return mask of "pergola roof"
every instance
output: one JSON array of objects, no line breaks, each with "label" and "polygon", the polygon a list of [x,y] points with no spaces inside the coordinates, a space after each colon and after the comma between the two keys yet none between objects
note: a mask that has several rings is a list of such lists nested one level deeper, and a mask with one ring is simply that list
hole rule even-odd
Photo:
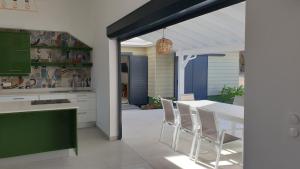
[{"label": "pergola roof", "polygon": [[[168,27],[166,31],[166,37],[172,40],[174,44],[173,50],[177,51],[197,51],[201,53],[210,53],[217,50],[243,50],[245,41],[245,8],[246,4],[244,2],[220,10],[215,12],[210,13],[184,22]],[[160,30],[138,37],[146,41],[152,42],[155,45],[156,41],[162,37],[162,30]]]}]

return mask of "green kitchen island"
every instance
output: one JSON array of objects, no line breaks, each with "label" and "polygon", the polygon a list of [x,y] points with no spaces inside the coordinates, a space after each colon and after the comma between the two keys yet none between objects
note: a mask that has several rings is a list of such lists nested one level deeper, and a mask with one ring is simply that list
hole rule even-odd
[{"label": "green kitchen island", "polygon": [[54,104],[32,105],[30,101],[20,101],[16,102],[6,102],[0,103],[0,158],[4,158],[38,153],[68,149],[74,149],[77,156],[78,153],[77,136],[77,105],[72,103]]}]

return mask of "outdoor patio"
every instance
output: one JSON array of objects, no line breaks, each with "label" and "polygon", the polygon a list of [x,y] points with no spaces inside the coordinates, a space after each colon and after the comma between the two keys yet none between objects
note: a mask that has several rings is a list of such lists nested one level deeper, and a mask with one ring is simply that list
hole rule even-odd
[{"label": "outdoor patio", "polygon": [[[166,127],[165,133],[163,139],[164,144],[159,142],[159,138],[161,126],[161,123],[164,117],[163,110],[159,109],[155,110],[143,110],[136,109],[132,110],[123,110],[123,141],[127,144],[144,159],[155,169],[206,169],[213,168],[216,155],[214,147],[210,144],[206,143],[203,144],[202,149],[203,153],[201,153],[199,160],[202,164],[196,164],[190,160],[188,156],[192,142],[192,138],[189,134],[183,133],[180,138],[178,150],[180,152],[174,152],[168,144],[170,144],[173,132],[172,127]],[[242,169],[242,141],[237,141],[227,145],[223,149],[220,165],[220,169]],[[222,122],[222,127],[229,127],[229,124]]]}]

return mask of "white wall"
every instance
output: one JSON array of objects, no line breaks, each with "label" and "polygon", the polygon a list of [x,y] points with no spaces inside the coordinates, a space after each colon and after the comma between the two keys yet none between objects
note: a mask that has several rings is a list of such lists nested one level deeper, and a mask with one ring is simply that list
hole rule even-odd
[{"label": "white wall", "polygon": [[36,0],[38,12],[30,12],[6,10],[0,10],[0,27],[11,28],[18,28],[40,30],[63,31],[69,32],[82,41],[93,47],[93,60],[94,64],[93,69],[93,83],[97,93],[98,113],[97,125],[109,136],[113,137],[117,136],[117,81],[117,70],[116,45],[115,41],[109,41],[106,35],[106,27],[147,2],[147,0],[65,0]]},{"label": "white wall", "polygon": [[93,45],[93,30],[91,14],[91,0],[85,0],[85,3],[81,0],[36,0],[38,12],[15,11],[13,10],[0,10],[0,27],[7,28],[16,28],[29,29],[40,30],[61,31],[65,31],[70,33],[76,37],[89,45]]},{"label": "white wall", "polygon": [[209,56],[208,59],[208,94],[209,96],[214,95],[218,95],[224,86],[236,87],[239,86],[239,52],[228,52],[224,54],[226,55],[224,56]]},{"label": "white wall", "polygon": [[146,0],[92,0],[93,19],[95,23],[94,48],[94,70],[95,84],[97,92],[98,108],[98,115],[97,124],[109,137],[113,138],[118,135],[117,124],[117,106],[118,102],[117,95],[117,54],[115,49],[116,45],[115,41],[111,41],[107,39],[106,32],[106,27],[139,7],[148,1]]},{"label": "white wall", "polygon": [[[288,119],[289,112],[299,112],[300,80],[299,76],[300,70],[300,57],[299,53],[300,41],[300,1],[296,0],[248,0],[246,14],[246,53],[245,57],[246,63],[246,71],[245,120],[245,160],[244,169],[299,169],[300,138],[294,139],[289,137],[288,131],[290,126]],[[300,128],[300,125],[294,125],[295,127]]]}]

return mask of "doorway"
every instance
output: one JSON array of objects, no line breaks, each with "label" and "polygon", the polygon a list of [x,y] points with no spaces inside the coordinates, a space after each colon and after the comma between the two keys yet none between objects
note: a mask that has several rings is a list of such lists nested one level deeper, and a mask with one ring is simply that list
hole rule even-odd
[{"label": "doorway", "polygon": [[136,108],[135,106],[139,107],[148,103],[148,57],[145,55],[135,55],[131,52],[123,52],[121,56],[121,91],[122,105],[123,109],[129,109]]},{"label": "doorway", "polygon": [[[199,27],[188,25],[181,30],[180,27],[172,29],[173,35],[179,35],[176,37],[182,36],[179,38],[173,38],[176,44],[181,43],[178,49],[181,49],[177,56],[180,56],[180,58],[184,58],[187,54],[191,58],[195,56],[207,54],[208,55],[212,53],[219,52],[223,55],[223,51],[225,57],[221,56],[222,57],[217,57],[213,56],[210,60],[215,67],[219,67],[219,70],[216,70],[210,73],[211,77],[214,76],[214,80],[211,80],[210,83],[216,85],[217,87],[210,88],[210,91],[213,95],[213,92],[217,93],[219,89],[225,86],[217,82],[222,81],[227,81],[231,82],[231,75],[228,79],[227,75],[220,75],[219,77],[219,72],[225,70],[231,74],[232,69],[235,73],[239,71],[235,71],[236,67],[235,62],[238,58],[232,59],[240,49],[237,49],[233,47],[229,51],[235,50],[234,53],[224,53],[228,51],[227,45],[226,47],[228,41],[225,39],[234,38],[232,42],[243,43],[237,38],[241,38],[238,36],[232,36],[230,28],[226,29],[217,21],[214,23],[212,23],[210,19],[206,20],[206,24],[213,24],[211,25],[206,27],[206,33],[190,34],[205,27],[201,26]],[[198,82],[193,79],[195,77],[189,78],[189,76],[201,72],[200,67],[204,71],[203,74],[208,75],[208,64],[203,64],[204,62],[208,62],[208,58],[203,57],[200,62],[202,66],[198,67],[197,66],[193,66],[193,62],[197,62],[197,60],[191,62],[186,65],[187,72],[191,73],[183,73],[183,75],[188,76],[179,80],[185,79],[182,81],[188,84],[184,87],[180,86],[183,91],[188,92],[192,92],[197,93],[198,89]],[[133,116],[129,119],[131,120],[128,124],[132,125],[139,124],[131,128],[133,142],[137,144],[137,137],[142,135],[137,135],[138,132],[143,132],[143,130],[137,130],[142,128],[144,123],[152,128],[150,129],[156,129],[158,125],[151,127],[152,125],[157,123],[152,123],[150,119],[154,117],[153,115],[157,114],[158,119],[163,119],[162,114],[159,110],[157,111],[143,111],[143,113],[146,113],[146,117],[143,122],[136,118],[143,114],[139,111],[135,111],[136,115]],[[157,133],[157,131],[151,130],[147,130],[147,132],[144,132],[143,135],[146,139],[143,138],[143,143],[149,143],[146,141],[153,141],[153,137],[148,138],[149,134]],[[239,164],[243,160],[234,161],[230,161],[230,159],[226,161],[231,167],[240,168]],[[207,77],[200,80],[201,84],[199,85],[201,89],[208,90],[203,84],[209,83]],[[232,149],[228,149],[231,151],[227,152],[230,155],[235,155],[242,158],[240,151],[232,151]],[[198,94],[196,99],[203,99],[207,97],[207,93],[206,92]],[[172,161],[173,156],[169,157],[164,157],[168,159],[166,160],[171,160],[175,165],[177,160],[173,160]],[[210,47],[212,45],[220,45],[218,49]],[[229,22],[229,25],[233,23],[240,22],[233,19],[232,22]],[[188,34],[183,34],[179,31],[186,30]],[[226,31],[224,32],[219,32],[215,33],[209,31],[217,31],[220,27],[219,31]],[[241,23],[242,26],[235,26],[238,28],[243,28],[244,25]],[[213,161],[209,161],[208,165],[213,165]],[[183,66],[180,73],[182,76],[182,69],[185,70],[185,66]],[[127,117],[123,117],[123,122],[125,123]],[[155,37],[153,40],[155,45],[155,41],[159,38]],[[215,14],[219,16],[211,16],[216,19],[216,18],[221,15]],[[215,25],[216,23],[218,27],[214,27],[214,29],[210,29]],[[215,39],[222,36],[221,40]],[[174,78],[173,82],[179,81]],[[126,116],[126,113],[123,112],[123,116]],[[162,36],[159,32],[157,36]],[[147,36],[143,36],[146,40],[147,40]],[[125,40],[126,38],[121,37],[122,40]],[[186,53],[187,49],[191,53]],[[178,64],[183,64],[180,60]],[[127,135],[126,130],[123,135]],[[196,47],[197,50],[191,50]],[[203,20],[199,19],[202,24]],[[225,18],[219,19],[220,20],[227,19]],[[174,155],[174,159],[178,156]],[[124,128],[128,125],[123,125]],[[226,17],[229,19],[232,17]],[[129,35],[133,37],[133,34]],[[203,40],[203,36],[206,38]],[[238,72],[237,74],[237,80],[238,78]],[[155,144],[157,140],[155,138]],[[178,160],[182,160],[181,157]],[[176,22],[179,23],[178,19]],[[212,37],[207,36],[208,34]],[[191,23],[196,23],[195,21]],[[178,74],[177,72],[173,74]],[[182,94],[182,91],[179,93]],[[149,39],[152,37],[148,37]],[[129,90],[131,89],[129,86]],[[141,35],[142,33],[138,34]],[[207,43],[209,44],[202,44]],[[188,85],[193,84],[190,86]],[[145,147],[145,145],[142,146]]]}]

